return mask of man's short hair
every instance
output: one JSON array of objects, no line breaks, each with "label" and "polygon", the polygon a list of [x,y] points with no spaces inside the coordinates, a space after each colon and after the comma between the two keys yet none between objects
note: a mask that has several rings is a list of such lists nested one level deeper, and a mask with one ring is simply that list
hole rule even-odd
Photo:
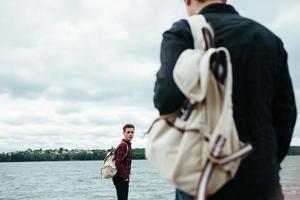
[{"label": "man's short hair", "polygon": [[125,124],[123,127],[123,134],[125,132],[126,128],[131,128],[135,129],[134,125],[130,124]]}]

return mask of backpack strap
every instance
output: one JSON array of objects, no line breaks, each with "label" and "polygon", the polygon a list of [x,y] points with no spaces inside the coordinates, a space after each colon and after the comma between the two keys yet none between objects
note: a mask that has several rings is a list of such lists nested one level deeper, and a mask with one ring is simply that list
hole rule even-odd
[{"label": "backpack strap", "polygon": [[[196,15],[194,15],[190,17],[187,18],[191,31],[194,41],[194,47],[195,49],[199,49],[206,50],[212,47],[212,45],[209,45],[209,42],[211,42],[213,38],[214,37],[214,33],[211,27],[207,22],[204,16],[200,14]],[[211,38],[207,38],[208,34]],[[211,41],[208,41],[208,39],[211,40]]]},{"label": "backpack strap", "polygon": [[[127,144],[126,145],[126,152],[122,159],[124,159],[128,154],[129,148],[127,143],[123,141],[121,143]],[[116,152],[120,147],[119,145],[115,151]]]},{"label": "backpack strap", "polygon": [[[198,62],[192,63],[198,67],[200,78],[200,91],[198,94],[198,99],[194,100],[203,100],[205,97],[207,100],[207,104],[208,108],[215,107],[209,99],[209,93],[212,92],[208,89],[209,81],[212,77],[210,73],[211,68],[210,68],[212,60],[216,60],[217,58],[213,56],[217,54],[219,55],[223,54],[225,60],[223,67],[225,73],[226,71],[226,76],[224,82],[222,90],[224,95],[223,104],[220,108],[219,118],[215,126],[215,129],[212,134],[212,141],[216,141],[219,133],[221,130],[221,134],[226,138],[229,133],[226,125],[231,125],[227,121],[228,116],[232,116],[232,67],[230,55],[229,51],[223,47],[216,48],[212,48],[213,44],[214,33],[212,29],[208,23],[203,15],[195,15],[188,18],[188,22],[191,30],[194,41],[195,50],[199,49],[205,50],[205,53],[197,56],[201,58]],[[185,67],[189,61],[190,56],[187,51],[186,54],[182,54],[176,64],[180,64]],[[174,79],[175,81],[179,88],[182,88],[180,84],[180,79],[175,76]],[[217,130],[218,132],[214,131]]]},{"label": "backpack strap", "polygon": [[125,143],[126,145],[126,153],[123,158],[124,159],[128,154],[129,148],[127,143],[122,141],[121,143]]},{"label": "backpack strap", "polygon": [[214,37],[213,31],[203,15],[194,15],[187,19],[194,41],[194,49],[187,49],[181,53],[178,59],[174,68],[173,75],[174,80],[177,86],[184,95],[188,98],[190,103],[193,104],[196,102],[201,102],[206,98],[210,69],[205,66],[200,66],[201,62],[207,51],[213,43],[210,39]]}]

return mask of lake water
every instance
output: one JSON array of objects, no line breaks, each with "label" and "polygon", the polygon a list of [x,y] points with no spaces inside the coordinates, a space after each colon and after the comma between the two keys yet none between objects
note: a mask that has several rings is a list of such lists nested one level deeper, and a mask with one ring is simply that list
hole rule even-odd
[{"label": "lake water", "polygon": [[[0,199],[3,200],[91,200],[112,200],[116,199],[115,190],[111,180],[100,180],[99,170],[101,161],[68,161],[64,162],[33,162],[11,163],[0,163]],[[133,160],[132,169],[132,174],[129,192],[129,200],[165,200],[174,199],[174,187],[161,179],[153,169],[149,166],[149,162],[145,160]],[[281,173],[283,189],[287,200],[300,200],[300,156],[288,156],[283,163],[283,169]]]}]

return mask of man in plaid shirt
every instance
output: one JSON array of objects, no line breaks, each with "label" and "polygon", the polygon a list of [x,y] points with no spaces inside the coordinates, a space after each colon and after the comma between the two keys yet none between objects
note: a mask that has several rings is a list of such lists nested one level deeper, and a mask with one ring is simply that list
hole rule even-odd
[{"label": "man in plaid shirt", "polygon": [[119,200],[126,200],[128,199],[129,179],[131,168],[132,155],[131,142],[134,136],[134,132],[135,128],[132,124],[127,124],[123,126],[123,138],[117,149],[115,153],[116,158],[115,162],[117,169],[117,173],[115,177],[113,178],[113,182],[116,188],[118,199]]}]

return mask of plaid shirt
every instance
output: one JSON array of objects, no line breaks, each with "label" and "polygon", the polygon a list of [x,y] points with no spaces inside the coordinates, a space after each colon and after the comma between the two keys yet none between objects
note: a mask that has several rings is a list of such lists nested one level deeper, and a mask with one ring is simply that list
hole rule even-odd
[{"label": "plaid shirt", "polygon": [[[124,180],[129,179],[130,172],[131,170],[132,152],[131,147],[131,143],[123,139],[122,138],[122,142],[119,145],[115,153],[116,157],[115,163],[116,165],[119,176]],[[127,156],[126,154],[127,151]]]}]

